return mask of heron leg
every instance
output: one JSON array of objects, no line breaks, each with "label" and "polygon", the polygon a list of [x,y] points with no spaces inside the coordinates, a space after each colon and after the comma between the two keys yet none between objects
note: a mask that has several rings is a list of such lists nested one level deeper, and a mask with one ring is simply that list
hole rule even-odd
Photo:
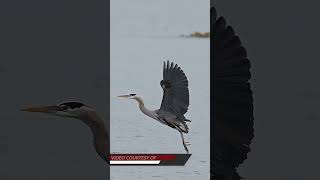
[{"label": "heron leg", "polygon": [[180,131],[179,131],[181,135],[183,145],[185,150],[186,150],[186,151],[188,155],[188,150],[187,145],[184,139],[183,133]]}]

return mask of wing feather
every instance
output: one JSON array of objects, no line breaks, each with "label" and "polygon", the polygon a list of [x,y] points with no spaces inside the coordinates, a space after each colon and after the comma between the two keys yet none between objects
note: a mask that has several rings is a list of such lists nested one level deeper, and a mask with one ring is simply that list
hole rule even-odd
[{"label": "wing feather", "polygon": [[163,92],[164,92],[160,110],[163,110],[168,111],[179,117],[186,113],[188,109],[189,103],[189,97],[188,82],[187,78],[185,74],[180,67],[172,62],[166,61],[168,62],[164,62],[163,69],[163,79],[160,83],[161,87],[163,88]]}]

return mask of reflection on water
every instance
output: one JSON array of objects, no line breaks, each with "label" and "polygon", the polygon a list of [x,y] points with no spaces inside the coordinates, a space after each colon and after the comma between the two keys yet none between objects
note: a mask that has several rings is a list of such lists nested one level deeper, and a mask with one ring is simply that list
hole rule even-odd
[{"label": "reflection on water", "polygon": [[159,109],[162,97],[162,90],[160,86],[160,81],[162,77],[163,60],[171,60],[179,65],[185,72],[189,80],[190,100],[190,107],[185,116],[193,121],[189,124],[190,132],[185,135],[186,141],[190,142],[189,150],[192,155],[185,167],[143,167],[123,166],[111,167],[111,179],[120,180],[133,180],[148,179],[153,180],[209,179],[209,134],[209,120],[210,116],[209,109],[209,71],[209,39],[193,39],[175,38],[181,34],[187,34],[194,31],[209,31],[209,12],[203,11],[209,7],[209,1],[198,1],[196,5],[192,0],[165,0],[161,1],[139,0],[134,1],[125,0],[119,1],[113,0],[111,4],[111,122],[111,152],[132,153],[185,153],[179,133],[175,130],[163,125],[141,113],[135,101],[116,98],[117,95],[134,93],[143,98],[145,102],[145,106],[150,109]]}]

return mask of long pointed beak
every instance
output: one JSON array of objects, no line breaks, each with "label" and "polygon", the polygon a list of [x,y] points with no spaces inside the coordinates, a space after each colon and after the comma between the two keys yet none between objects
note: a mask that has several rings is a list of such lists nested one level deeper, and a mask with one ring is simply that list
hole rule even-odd
[{"label": "long pointed beak", "polygon": [[116,97],[125,98],[129,98],[131,96],[129,95],[120,95],[122,96],[118,96]]},{"label": "long pointed beak", "polygon": [[28,107],[21,109],[22,111],[31,112],[36,112],[49,113],[53,113],[58,111],[61,109],[57,106],[39,106],[37,107]]}]

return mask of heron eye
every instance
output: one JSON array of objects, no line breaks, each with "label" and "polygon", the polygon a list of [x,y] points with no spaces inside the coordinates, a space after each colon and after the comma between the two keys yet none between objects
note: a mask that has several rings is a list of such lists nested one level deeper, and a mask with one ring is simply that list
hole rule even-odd
[{"label": "heron eye", "polygon": [[69,107],[65,105],[61,105],[60,108],[63,110],[67,110],[68,108]]}]

